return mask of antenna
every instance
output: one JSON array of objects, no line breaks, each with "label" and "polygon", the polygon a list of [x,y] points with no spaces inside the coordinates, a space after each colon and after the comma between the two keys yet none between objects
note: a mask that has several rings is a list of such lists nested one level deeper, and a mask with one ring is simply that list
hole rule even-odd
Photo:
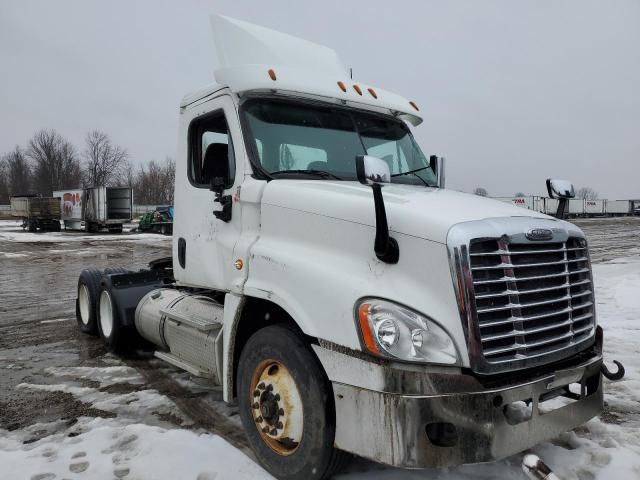
[{"label": "antenna", "polygon": [[352,67],[349,68],[350,72],[350,78],[352,81],[353,77],[353,71]]}]

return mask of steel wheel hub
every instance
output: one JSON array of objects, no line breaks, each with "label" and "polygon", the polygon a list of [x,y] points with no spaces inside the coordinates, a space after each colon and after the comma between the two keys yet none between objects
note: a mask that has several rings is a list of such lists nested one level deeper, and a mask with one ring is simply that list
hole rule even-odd
[{"label": "steel wheel hub", "polygon": [[256,427],[262,439],[272,450],[281,455],[289,455],[296,450],[302,438],[303,428],[303,411],[302,400],[294,379],[286,367],[278,361],[268,360],[259,365],[252,378],[250,399],[252,414],[256,423]]}]

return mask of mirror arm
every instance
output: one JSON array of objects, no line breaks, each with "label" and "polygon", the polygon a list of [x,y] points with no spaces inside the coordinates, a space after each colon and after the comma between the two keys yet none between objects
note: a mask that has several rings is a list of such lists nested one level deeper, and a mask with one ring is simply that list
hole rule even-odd
[{"label": "mirror arm", "polygon": [[569,201],[567,198],[559,198],[558,201],[558,206],[556,214],[556,218],[561,219],[565,219],[568,208],[567,209]]},{"label": "mirror arm", "polygon": [[399,261],[399,247],[397,241],[390,236],[388,226],[385,206],[382,194],[382,189],[380,184],[375,183],[371,185],[373,192],[376,222],[376,233],[374,245],[374,250],[378,259],[386,263],[395,264]]}]

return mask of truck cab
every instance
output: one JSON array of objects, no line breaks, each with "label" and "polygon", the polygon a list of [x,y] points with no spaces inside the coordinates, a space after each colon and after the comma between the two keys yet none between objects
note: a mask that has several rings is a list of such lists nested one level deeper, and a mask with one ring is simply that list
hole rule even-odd
[{"label": "truck cab", "polygon": [[[585,235],[578,227],[559,219],[489,199],[444,189],[444,159],[424,153],[410,131],[422,121],[418,105],[400,96],[350,79],[331,49],[226,17],[214,17],[213,25],[222,66],[216,72],[217,83],[185,97],[180,106],[180,130],[176,167],[172,259],[160,261],[144,272],[83,272],[78,283],[77,318],[83,332],[99,334],[114,351],[131,346],[140,336],[155,346],[157,356],[223,389],[224,400],[237,403],[247,435],[260,463],[277,478],[325,478],[337,471],[347,452],[390,465],[417,468],[492,461],[517,453],[587,421],[602,411],[602,331],[596,324],[591,270]],[[558,409],[546,407],[554,398],[565,401]]]}]

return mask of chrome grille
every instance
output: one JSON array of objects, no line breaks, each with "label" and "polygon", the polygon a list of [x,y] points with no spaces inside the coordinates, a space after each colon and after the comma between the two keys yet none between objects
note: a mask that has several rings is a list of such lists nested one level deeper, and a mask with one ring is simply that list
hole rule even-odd
[{"label": "chrome grille", "polygon": [[595,324],[593,290],[586,242],[580,238],[570,237],[566,240],[549,243],[511,243],[504,237],[500,239],[484,239],[472,240],[469,245],[469,258],[473,288],[472,297],[478,324],[481,353],[488,364],[498,364],[540,357],[569,348],[591,337]]}]

